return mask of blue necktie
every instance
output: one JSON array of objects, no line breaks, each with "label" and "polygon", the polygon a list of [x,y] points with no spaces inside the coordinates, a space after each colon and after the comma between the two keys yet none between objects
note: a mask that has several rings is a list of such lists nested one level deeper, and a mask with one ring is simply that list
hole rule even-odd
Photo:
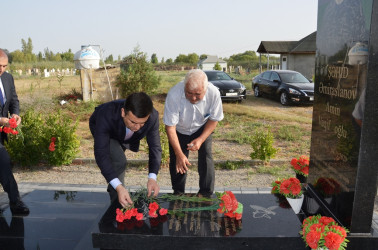
[{"label": "blue necktie", "polygon": [[3,107],[4,103],[3,93],[0,87],[0,102]]}]

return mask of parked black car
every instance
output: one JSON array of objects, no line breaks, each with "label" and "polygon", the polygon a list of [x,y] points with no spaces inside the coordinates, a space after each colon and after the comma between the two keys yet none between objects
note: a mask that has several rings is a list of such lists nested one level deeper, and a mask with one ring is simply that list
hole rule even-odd
[{"label": "parked black car", "polygon": [[241,83],[235,80],[226,73],[222,71],[210,70],[212,71],[204,71],[208,77],[208,81],[210,82],[218,88],[220,92],[221,98],[223,100],[228,100],[241,101],[246,98],[246,87]]},{"label": "parked black car", "polygon": [[254,91],[254,96],[259,97],[266,94],[274,97],[278,97],[282,105],[288,105],[292,103],[312,104],[314,99],[314,84],[299,72],[288,70],[270,70],[262,73],[256,76],[252,80],[252,87]]}]

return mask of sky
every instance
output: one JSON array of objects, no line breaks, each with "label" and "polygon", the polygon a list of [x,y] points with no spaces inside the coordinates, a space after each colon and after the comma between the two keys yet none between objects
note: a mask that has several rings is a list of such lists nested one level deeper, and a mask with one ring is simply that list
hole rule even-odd
[{"label": "sky", "polygon": [[70,50],[74,53],[80,50],[82,45],[100,45],[104,58],[112,54],[115,59],[129,55],[137,47],[149,57],[155,52],[159,60],[171,58],[174,60],[180,53],[186,55],[191,53],[213,55],[224,58],[250,50],[257,51],[261,41],[297,41],[317,30],[317,0],[193,0],[189,1],[175,0],[110,0],[106,1],[92,0],[68,0],[62,1],[40,0],[8,0],[2,1],[1,10],[2,30],[0,36],[0,48],[6,49],[11,52],[22,49],[21,40],[31,38],[33,46],[33,53],[43,52],[46,48],[55,53]]}]

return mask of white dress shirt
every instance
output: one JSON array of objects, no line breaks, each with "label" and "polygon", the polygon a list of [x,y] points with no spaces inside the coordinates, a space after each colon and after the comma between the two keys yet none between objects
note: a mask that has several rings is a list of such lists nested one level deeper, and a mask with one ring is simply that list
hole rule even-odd
[{"label": "white dress shirt", "polygon": [[191,102],[185,98],[184,82],[180,82],[170,89],[166,98],[163,119],[164,124],[168,126],[176,126],[176,130],[181,134],[190,135],[194,133],[204,125],[207,121],[209,119],[213,121],[220,121],[224,118],[222,103],[219,91],[213,84],[209,82],[204,98],[195,104],[189,103]]}]

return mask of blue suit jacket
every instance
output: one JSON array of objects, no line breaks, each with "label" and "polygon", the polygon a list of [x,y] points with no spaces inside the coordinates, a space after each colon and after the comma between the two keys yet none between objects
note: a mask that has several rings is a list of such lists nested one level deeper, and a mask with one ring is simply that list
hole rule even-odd
[{"label": "blue suit jacket", "polygon": [[149,149],[149,173],[153,173],[158,174],[161,162],[161,155],[162,151],[160,142],[159,125],[159,116],[158,111],[154,109],[144,126],[139,130],[133,134],[131,138],[125,141],[126,126],[121,115],[121,109],[124,105],[124,100],[116,100],[101,105],[96,108],[89,121],[89,126],[94,139],[94,153],[97,165],[99,166],[104,177],[109,182],[113,179],[118,177],[111,165],[109,139],[116,139],[125,149],[125,145],[129,143],[129,149],[135,152],[139,151],[140,140],[146,137]]},{"label": "blue suit jacket", "polygon": [[[4,72],[1,76],[1,82],[2,82],[6,98],[6,102],[4,106],[0,105],[0,116],[3,117],[8,117],[8,111],[11,115],[15,114],[19,115],[19,102],[17,94],[15,89],[14,80],[11,74]],[[0,142],[3,143],[3,140],[6,139],[6,134],[2,132],[0,135]]]}]

